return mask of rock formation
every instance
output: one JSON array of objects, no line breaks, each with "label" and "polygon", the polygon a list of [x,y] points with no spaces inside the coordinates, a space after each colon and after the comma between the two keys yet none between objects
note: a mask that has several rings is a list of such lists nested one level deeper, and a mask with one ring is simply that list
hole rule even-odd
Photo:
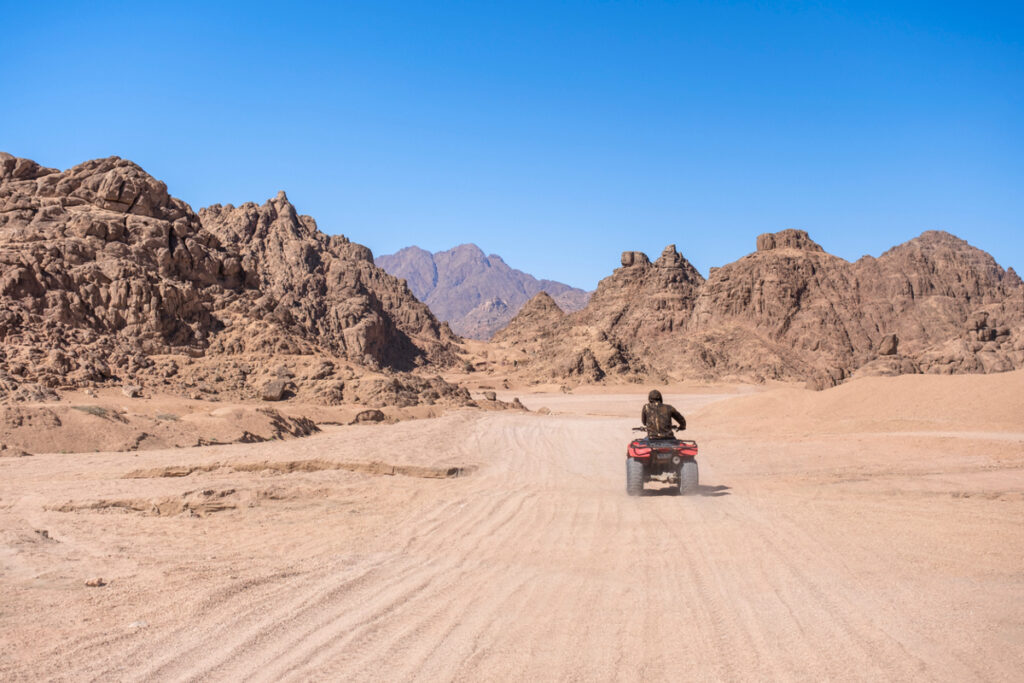
[{"label": "rock formation", "polygon": [[576,311],[585,306],[589,296],[587,292],[550,280],[538,280],[532,276],[511,268],[497,255],[486,256],[475,244],[464,244],[449,250],[433,254],[417,247],[407,247],[394,254],[377,257],[375,263],[391,274],[405,279],[415,295],[429,306],[438,319],[448,322],[456,333],[474,339],[489,339],[495,331],[502,329],[526,301],[541,291],[549,293],[565,311]]},{"label": "rock formation", "polygon": [[570,379],[582,376],[592,380],[601,375],[646,376],[703,379],[806,380],[812,388],[826,388],[857,374],[992,372],[1024,367],[1024,286],[1012,269],[1004,271],[989,255],[944,232],[928,232],[875,258],[864,257],[853,264],[827,253],[803,231],[787,230],[757,237],[757,251],[721,268],[713,268],[706,282],[671,245],[653,264],[640,252],[623,252],[620,268],[601,282],[585,309],[567,316],[540,316],[535,309],[525,309],[494,340],[522,352],[516,368],[545,377]]},{"label": "rock formation", "polygon": [[311,216],[299,216],[282,191],[260,207],[250,202],[239,207],[215,205],[200,210],[201,225],[241,258],[241,265],[260,294],[256,303],[262,321],[268,318],[292,333],[283,339],[275,330],[269,334],[262,331],[230,339],[239,347],[221,349],[230,352],[252,347],[275,351],[297,351],[302,348],[282,349],[288,337],[298,337],[334,354],[370,365],[408,370],[427,361],[450,361],[452,335],[440,325],[425,305],[417,301],[406,286],[374,265],[370,250],[339,235],[330,237],[319,231]]},{"label": "rock formation", "polygon": [[711,272],[706,281],[672,244],[653,263],[643,252],[623,251],[619,268],[603,281],[580,311],[586,293],[520,273],[469,244],[434,255],[412,248],[380,260],[403,272],[404,281],[375,266],[370,250],[343,237],[322,234],[311,217],[299,215],[283,193],[261,205],[211,206],[197,213],[134,163],[114,157],[86,162],[62,172],[5,154],[0,155],[0,402],[51,401],[60,389],[101,386],[120,387],[128,399],[160,390],[203,399],[286,400],[293,397],[329,404],[358,403],[368,407],[471,403],[470,394],[431,373],[461,363],[459,340],[415,294],[474,336],[488,337],[501,320],[512,320],[493,340],[509,350],[514,369],[531,377],[587,382],[609,379],[678,379],[800,380],[819,390],[857,376],[872,374],[998,372],[1024,367],[1024,284],[1012,269],[1004,271],[991,256],[944,232],[928,232],[879,256],[850,263],[827,253],[803,231],[789,230],[757,237],[757,251]]},{"label": "rock formation", "polygon": [[[442,367],[455,361],[454,337],[400,281],[374,266],[369,250],[342,237],[320,234],[312,218],[298,215],[283,193],[263,205],[215,206],[197,213],[134,163],[114,157],[86,162],[63,172],[0,153],[0,387],[5,401],[51,399],[55,388],[131,383],[206,397],[258,397],[266,381],[274,379],[283,356],[295,356],[290,365],[304,373],[293,384],[298,391],[330,403],[342,400],[343,389],[355,399],[385,395],[369,388],[374,382],[407,384],[413,392],[468,403],[468,393],[430,380],[394,374],[427,365]],[[369,372],[377,378],[356,388]]]},{"label": "rock formation", "polygon": [[492,337],[492,341],[503,341],[507,340],[518,341],[535,341],[548,330],[557,326],[564,318],[566,314],[547,292],[542,291],[525,303],[506,327],[498,332]]}]

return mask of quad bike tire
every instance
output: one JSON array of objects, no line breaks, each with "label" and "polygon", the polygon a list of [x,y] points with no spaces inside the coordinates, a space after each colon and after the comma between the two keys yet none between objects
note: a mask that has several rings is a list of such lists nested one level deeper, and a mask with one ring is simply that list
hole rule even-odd
[{"label": "quad bike tire", "polygon": [[626,463],[626,486],[627,494],[631,496],[641,496],[643,491],[644,473],[643,463],[633,458],[627,458]]},{"label": "quad bike tire", "polygon": [[684,460],[680,468],[679,479],[679,491],[681,495],[692,495],[696,494],[699,488],[699,472],[696,460]]}]

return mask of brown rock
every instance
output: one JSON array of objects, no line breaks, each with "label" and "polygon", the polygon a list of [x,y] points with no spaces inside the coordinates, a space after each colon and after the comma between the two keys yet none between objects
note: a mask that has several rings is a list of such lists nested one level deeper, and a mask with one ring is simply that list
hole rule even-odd
[{"label": "brown rock", "polygon": [[358,413],[353,421],[353,424],[377,422],[381,422],[385,420],[385,415],[382,411],[375,409],[369,409]]},{"label": "brown rock", "polygon": [[655,267],[672,268],[679,268],[685,260],[676,250],[675,244],[672,244],[665,247],[661,255],[655,262]]},{"label": "brown rock", "polygon": [[102,587],[107,585],[107,583],[102,577],[97,577],[85,581],[85,586],[90,587]]},{"label": "brown rock", "polygon": [[975,311],[968,316],[965,326],[965,329],[969,331],[978,331],[987,328],[988,324],[989,313],[985,311]]},{"label": "brown rock", "polygon": [[817,252],[824,252],[823,248],[812,240],[804,230],[787,229],[776,233],[767,233],[759,235],[756,243],[757,251],[767,251],[777,249],[793,249]]},{"label": "brown rock", "polygon": [[492,391],[484,391],[483,394],[485,400],[490,401],[496,401],[497,399],[496,392]]},{"label": "brown rock", "polygon": [[[210,231],[224,247],[236,253],[249,284],[260,290],[259,308],[262,320],[295,336],[299,348],[308,343],[336,356],[372,366],[408,370],[428,362],[454,364],[453,337],[397,278],[374,266],[370,250],[341,236],[329,237],[319,231],[312,217],[299,215],[283,191],[260,207],[249,202],[238,207],[215,205],[199,211],[203,227]],[[251,349],[278,350],[280,333],[262,324],[256,334],[231,341]]]},{"label": "brown rock", "polygon": [[[185,203],[169,195],[166,186],[129,161],[113,157],[86,162],[65,171],[44,168],[30,161],[0,154],[0,402],[55,400],[59,389],[122,385],[126,376],[135,384],[186,396],[241,399],[260,397],[240,358],[309,357],[322,364],[299,382],[318,382],[330,363],[360,375],[368,371],[407,372],[426,366],[445,368],[456,362],[456,337],[397,279],[373,265],[371,251],[342,237],[321,234],[312,218],[299,215],[283,193],[263,205],[213,206],[196,213]],[[310,397],[336,402],[337,391],[309,392]],[[457,392],[447,391],[450,400],[469,401]]]},{"label": "brown rock", "polygon": [[527,302],[510,322],[507,327],[493,336],[494,341],[527,339],[531,336],[538,336],[546,333],[548,329],[557,325],[566,315],[551,296],[545,292],[540,292]]},{"label": "brown rock", "polygon": [[263,388],[261,394],[262,401],[279,401],[283,399],[290,383],[283,379],[277,379],[266,383]]},{"label": "brown rock", "polygon": [[[992,372],[1024,366],[1014,331],[1024,329],[1024,286],[1011,271],[1003,271],[989,255],[946,233],[928,232],[875,258],[866,256],[853,264],[826,253],[802,231],[790,230],[759,236],[756,252],[712,271],[706,282],[671,245],[652,267],[624,267],[602,280],[586,308],[570,315],[544,317],[534,314],[530,325],[517,319],[493,339],[520,356],[515,371],[540,378],[577,378],[594,382],[605,376],[711,379],[737,376],[752,381],[771,379],[806,381],[811,388],[828,388],[879,357],[896,359],[875,365],[871,372]],[[889,338],[880,340],[878,330],[887,330]],[[967,329],[969,345],[959,342]]]},{"label": "brown rock", "polygon": [[898,337],[894,334],[887,334],[879,343],[877,351],[879,356],[891,356],[897,354],[898,346]]},{"label": "brown rock", "polygon": [[621,265],[628,268],[628,267],[648,265],[650,262],[648,257],[644,252],[636,251],[623,251],[621,257]]},{"label": "brown rock", "polygon": [[578,377],[589,382],[594,382],[599,381],[604,378],[605,374],[592,351],[588,348],[585,348],[572,359],[566,369],[566,374],[570,377]]},{"label": "brown rock", "polygon": [[314,368],[312,368],[308,375],[309,379],[316,380],[324,379],[330,376],[334,371],[335,367],[332,362],[324,360],[319,362]]}]

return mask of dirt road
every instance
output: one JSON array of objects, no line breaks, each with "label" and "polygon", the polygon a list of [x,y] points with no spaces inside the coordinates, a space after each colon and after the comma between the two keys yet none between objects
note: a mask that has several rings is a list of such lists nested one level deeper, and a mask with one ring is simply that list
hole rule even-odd
[{"label": "dirt road", "polygon": [[[958,435],[907,434],[795,438],[787,443],[693,428],[690,435],[701,442],[702,496],[682,498],[659,489],[640,499],[625,496],[623,453],[636,397],[601,398],[601,417],[589,413],[594,401],[563,399],[556,415],[462,412],[437,419],[378,427],[347,427],[292,442],[125,454],[46,455],[0,461],[0,520],[4,534],[0,560],[0,679],[109,680],[1019,680],[1024,667],[1024,445],[1019,439],[970,434],[973,449],[950,451]],[[406,475],[332,468],[370,458],[417,465]],[[717,397],[673,397],[687,413]],[[185,476],[158,476],[162,467],[206,465]],[[460,477],[434,479],[449,465],[465,467]],[[95,575],[107,579],[105,588],[83,587]],[[288,465],[240,467],[263,461]]]}]

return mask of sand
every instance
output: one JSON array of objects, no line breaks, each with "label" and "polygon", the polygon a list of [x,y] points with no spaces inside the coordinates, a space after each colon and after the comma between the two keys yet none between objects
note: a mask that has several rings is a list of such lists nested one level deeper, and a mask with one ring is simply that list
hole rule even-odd
[{"label": "sand", "polygon": [[817,393],[786,387],[671,387],[667,395],[689,418],[687,436],[701,443],[701,496],[683,498],[649,484],[649,495],[630,499],[624,492],[624,451],[646,387],[519,394],[528,407],[548,406],[552,414],[460,410],[435,418],[385,425],[325,426],[319,435],[284,441],[121,453],[44,454],[0,461],[0,680],[112,680],[1019,680],[1024,664],[1024,373],[991,376],[876,378]]}]

